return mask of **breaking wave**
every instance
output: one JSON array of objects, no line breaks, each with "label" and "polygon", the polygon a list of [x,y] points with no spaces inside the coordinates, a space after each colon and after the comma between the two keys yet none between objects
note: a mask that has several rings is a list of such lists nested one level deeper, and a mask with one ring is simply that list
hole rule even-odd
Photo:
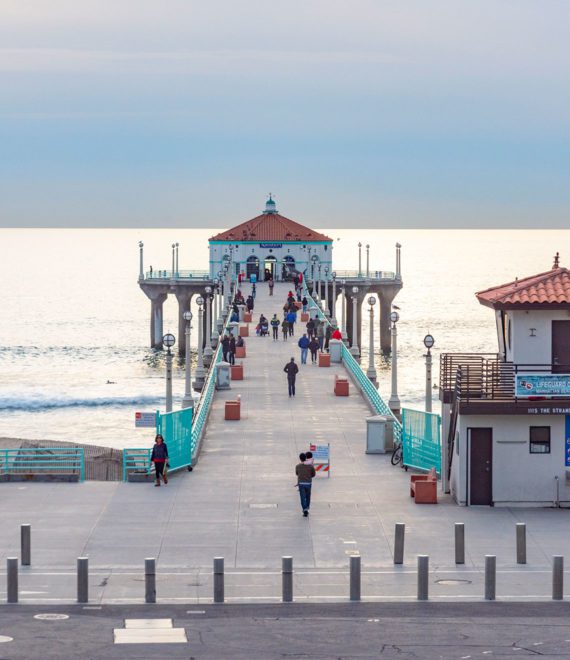
[{"label": "breaking wave", "polygon": [[6,397],[0,396],[0,410],[5,411],[29,411],[38,412],[53,409],[76,408],[91,408],[125,406],[138,406],[150,404],[157,404],[157,396],[125,397],[74,398],[19,397],[14,396]]}]

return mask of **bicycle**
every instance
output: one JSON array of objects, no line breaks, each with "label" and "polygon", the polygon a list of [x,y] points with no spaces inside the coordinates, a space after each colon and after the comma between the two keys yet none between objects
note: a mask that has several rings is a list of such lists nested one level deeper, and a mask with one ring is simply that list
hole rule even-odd
[{"label": "bicycle", "polygon": [[407,473],[408,470],[408,466],[403,464],[403,450],[402,443],[400,442],[395,444],[392,454],[391,459],[391,464],[394,466],[400,465]]}]

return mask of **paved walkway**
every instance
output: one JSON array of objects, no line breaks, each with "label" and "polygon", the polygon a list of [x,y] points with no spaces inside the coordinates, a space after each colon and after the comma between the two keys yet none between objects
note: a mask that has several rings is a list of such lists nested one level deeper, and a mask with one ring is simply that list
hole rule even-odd
[{"label": "paved walkway", "polygon": [[[234,382],[232,392],[217,393],[197,468],[174,476],[167,487],[155,488],[146,484],[101,483],[67,484],[1,484],[0,559],[19,555],[19,524],[32,523],[33,567],[21,569],[22,600],[50,602],[75,598],[75,558],[86,555],[90,558],[92,600],[107,602],[140,602],[144,594],[143,571],[144,557],[157,557],[159,598],[172,601],[207,602],[212,597],[211,570],[214,555],[226,558],[228,600],[279,599],[281,556],[294,556],[296,599],[342,599],[348,596],[348,556],[359,552],[363,559],[363,597],[379,599],[413,599],[415,595],[415,555],[429,554],[431,563],[431,597],[436,598],[482,598],[484,554],[497,554],[498,597],[549,598],[551,555],[568,552],[570,510],[458,508],[444,496],[438,505],[415,505],[409,496],[407,473],[391,466],[387,455],[365,455],[367,405],[352,386],[348,399],[333,396],[334,373],[343,373],[343,367],[300,366],[296,398],[289,399],[283,366],[293,356],[298,357],[297,335],[294,340],[273,342],[271,338],[250,337],[247,341],[248,358],[244,359],[245,380]],[[298,454],[312,442],[331,442],[331,478],[319,478],[314,486],[310,518],[302,517],[294,473]],[[287,290],[282,284],[269,299],[265,285],[259,285],[254,318],[262,312],[268,317],[282,306]],[[455,567],[453,549],[453,522],[465,521],[467,542],[466,565]],[[394,522],[406,522],[406,558],[404,566],[393,567]],[[528,565],[515,564],[515,522],[528,523]],[[242,421],[224,422],[224,399],[242,395]],[[5,597],[5,573],[0,570],[0,601]]]}]

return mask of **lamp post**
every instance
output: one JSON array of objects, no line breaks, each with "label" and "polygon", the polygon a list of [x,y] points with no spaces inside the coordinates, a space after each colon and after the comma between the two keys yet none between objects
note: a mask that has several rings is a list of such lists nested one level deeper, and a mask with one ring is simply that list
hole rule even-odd
[{"label": "lamp post", "polygon": [[217,341],[218,337],[218,332],[217,328],[218,324],[218,307],[217,292],[219,280],[216,277],[213,281],[214,284],[212,298],[212,320],[210,340],[212,344]]},{"label": "lamp post", "polygon": [[368,302],[370,306],[369,313],[370,316],[369,321],[369,362],[367,372],[367,376],[372,383],[376,384],[377,380],[377,373],[375,368],[374,355],[374,306],[376,303],[376,298],[373,296],[369,296]]},{"label": "lamp post", "polygon": [[325,266],[324,269],[323,293],[324,307],[324,313],[330,316],[329,304],[328,299],[328,274],[329,270],[328,266]]},{"label": "lamp post", "polygon": [[144,243],[141,241],[139,241],[139,280],[143,280],[144,278],[144,270],[143,251]]},{"label": "lamp post", "polygon": [[172,265],[171,278],[174,278],[175,274],[175,254],[176,246],[174,242],[172,245]]},{"label": "lamp post", "polygon": [[174,334],[168,333],[163,336],[162,341],[163,345],[167,348],[166,361],[166,413],[172,412],[172,363],[173,359],[171,349],[175,342]]},{"label": "lamp post", "polygon": [[195,376],[195,388],[201,391],[205,377],[205,372],[203,358],[203,310],[204,298],[200,295],[196,301],[199,307],[198,312],[198,361]]},{"label": "lamp post", "polygon": [[182,403],[182,408],[193,408],[194,401],[193,400],[191,382],[191,351],[190,347],[191,331],[191,322],[193,317],[192,312],[188,310],[183,313],[183,317],[186,322],[185,334],[186,342],[185,367],[185,391]]},{"label": "lamp post", "polygon": [[312,263],[311,266],[311,272],[312,286],[313,296],[315,296],[315,284],[316,286],[315,277],[315,269],[316,263],[318,260],[318,256],[314,253],[311,258]]},{"label": "lamp post", "polygon": [[335,327],[337,325],[336,314],[336,279],[337,275],[335,270],[332,273],[332,293],[331,310],[332,322]]},{"label": "lamp post", "polygon": [[179,243],[177,242],[175,243],[176,249],[176,277],[178,277],[179,269]]},{"label": "lamp post", "polygon": [[211,361],[213,353],[211,342],[211,305],[212,301],[211,297],[212,289],[210,286],[206,286],[205,289],[206,294],[205,298],[206,318],[205,335],[204,339],[205,339],[204,357],[207,364],[209,365]]},{"label": "lamp post", "polygon": [[358,244],[359,253],[358,258],[358,276],[359,278],[362,277],[361,257],[362,257],[361,252],[362,244],[360,241]]},{"label": "lamp post", "polygon": [[370,246],[368,243],[366,246],[366,277],[368,278],[370,277],[369,260],[369,252]]},{"label": "lamp post", "polygon": [[357,359],[360,355],[360,351],[358,345],[357,316],[357,309],[358,297],[357,295],[359,290],[357,286],[354,286],[352,289],[353,297],[352,295],[353,313],[352,342],[350,349],[350,353]]},{"label": "lamp post", "polygon": [[341,290],[342,315],[341,322],[341,333],[343,342],[347,343],[347,339],[346,312],[347,299],[346,292],[346,281],[343,279],[341,282],[342,287]]},{"label": "lamp post", "polygon": [[392,353],[391,374],[391,395],[388,404],[390,408],[396,417],[399,417],[401,404],[398,395],[397,388],[397,332],[396,325],[399,320],[399,313],[393,310],[390,315],[390,319],[392,323],[391,332],[391,349]]},{"label": "lamp post", "polygon": [[319,262],[317,271],[318,273],[317,278],[316,293],[316,299],[319,300],[321,299],[321,292],[322,294],[321,287],[321,270],[322,266]]},{"label": "lamp post", "polygon": [[434,345],[435,341],[432,335],[428,333],[424,338],[423,343],[427,350],[425,357],[426,359],[426,379],[425,402],[425,406],[426,412],[431,413],[432,411],[432,362],[431,349]]},{"label": "lamp post", "polygon": [[222,271],[218,271],[218,315],[217,326],[218,334],[222,334],[221,333],[223,326],[223,297],[222,293],[223,289],[223,283],[222,279],[223,275]]}]

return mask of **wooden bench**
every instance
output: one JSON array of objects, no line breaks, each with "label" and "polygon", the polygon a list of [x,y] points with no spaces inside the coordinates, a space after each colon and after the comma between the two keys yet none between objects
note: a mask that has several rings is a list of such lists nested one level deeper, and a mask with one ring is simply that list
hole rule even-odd
[{"label": "wooden bench", "polygon": [[348,379],[344,378],[339,378],[339,376],[335,375],[334,395],[339,396],[349,396],[349,384]]},{"label": "wooden bench", "polygon": [[244,373],[243,364],[236,364],[231,366],[230,375],[231,373],[231,380],[243,380],[244,378]]},{"label": "wooden bench", "polygon": [[245,345],[243,346],[236,346],[236,350],[235,355],[236,358],[245,358],[246,356],[246,349]]},{"label": "wooden bench", "polygon": [[305,322],[305,323],[309,321],[309,313],[307,312],[302,312],[301,315],[301,322]]},{"label": "wooden bench", "polygon": [[433,504],[437,503],[437,476],[436,469],[432,468],[427,475],[412,475],[410,482],[410,496],[414,498],[415,503],[420,504]]},{"label": "wooden bench", "polygon": [[243,322],[248,323],[252,322],[252,313],[245,312],[243,316]]},{"label": "wooden bench", "polygon": [[244,337],[249,337],[249,327],[248,325],[244,325],[239,327],[239,336]]},{"label": "wooden bench", "polygon": [[331,364],[330,353],[327,353],[319,352],[318,357],[318,366],[321,367],[330,367]]}]

